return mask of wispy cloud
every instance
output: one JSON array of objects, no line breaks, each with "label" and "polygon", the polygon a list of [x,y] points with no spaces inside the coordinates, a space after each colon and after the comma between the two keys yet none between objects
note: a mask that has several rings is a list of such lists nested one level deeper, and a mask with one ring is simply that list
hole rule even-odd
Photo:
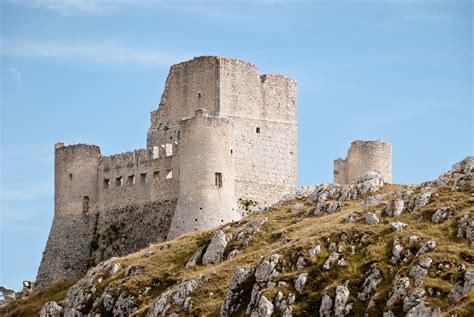
[{"label": "wispy cloud", "polygon": [[461,18],[445,13],[415,13],[411,14],[405,14],[401,16],[405,20],[411,21],[430,22],[453,22],[458,20]]},{"label": "wispy cloud", "polygon": [[24,40],[15,40],[3,39],[3,44],[1,50],[1,54],[5,56],[25,58],[37,58],[60,59],[99,63],[102,64],[124,64],[134,66],[159,67],[166,67],[178,61],[191,57],[184,54],[174,54],[153,49],[114,43],[80,42],[51,42]]},{"label": "wispy cloud", "polygon": [[7,70],[8,78],[14,82],[18,84],[21,84],[22,80],[22,75],[20,71],[17,68],[13,67],[8,67]]},{"label": "wispy cloud", "polygon": [[81,12],[88,13],[97,13],[121,10],[132,5],[140,5],[156,3],[160,3],[162,1],[153,1],[139,0],[135,1],[131,0],[6,0],[6,2],[15,5],[52,11],[64,14],[69,14]]}]

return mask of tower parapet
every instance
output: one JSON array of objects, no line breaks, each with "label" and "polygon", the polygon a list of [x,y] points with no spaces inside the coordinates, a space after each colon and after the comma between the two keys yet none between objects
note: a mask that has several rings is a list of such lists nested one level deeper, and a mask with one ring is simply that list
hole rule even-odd
[{"label": "tower parapet", "polygon": [[385,182],[392,183],[392,145],[389,143],[381,140],[369,141],[356,140],[352,143],[345,160],[341,158],[334,160],[334,182],[341,184],[351,184],[356,182],[360,176],[369,171],[378,171],[384,176]]}]

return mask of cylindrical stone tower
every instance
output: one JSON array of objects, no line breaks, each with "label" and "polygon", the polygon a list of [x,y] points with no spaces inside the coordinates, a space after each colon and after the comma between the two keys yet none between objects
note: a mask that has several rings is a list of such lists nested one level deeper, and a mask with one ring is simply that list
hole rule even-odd
[{"label": "cylindrical stone tower", "polygon": [[238,212],[235,194],[234,183],[232,136],[232,123],[229,119],[208,116],[206,110],[198,109],[195,117],[183,121],[181,125],[181,139],[179,147],[179,156],[180,164],[179,179],[180,185],[177,206],[170,228],[167,239],[173,239],[184,233],[205,229],[229,222],[239,220],[241,216]]},{"label": "cylindrical stone tower", "polygon": [[348,153],[345,171],[346,173],[346,184],[351,184],[356,182],[360,176],[369,171],[378,171],[384,176],[385,182],[392,183],[392,147],[390,143],[381,140],[371,141],[364,141],[358,140],[351,143],[351,146]]}]

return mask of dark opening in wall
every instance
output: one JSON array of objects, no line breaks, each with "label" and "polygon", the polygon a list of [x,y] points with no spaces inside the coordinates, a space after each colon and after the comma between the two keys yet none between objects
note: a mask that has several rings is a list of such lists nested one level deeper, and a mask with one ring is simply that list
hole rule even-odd
[{"label": "dark opening in wall", "polygon": [[223,184],[222,181],[222,173],[217,173],[219,172],[215,173],[215,186],[219,188],[221,188]]},{"label": "dark opening in wall", "polygon": [[230,153],[233,154],[233,149],[232,150],[231,148]]},{"label": "dark opening in wall", "polygon": [[173,176],[172,171],[173,173],[172,169],[168,169],[166,170],[165,179],[171,179]]},{"label": "dark opening in wall", "polygon": [[115,187],[121,187],[122,185],[122,177],[120,176],[121,177],[117,177],[115,180]]},{"label": "dark opening in wall", "polygon": [[127,186],[132,186],[135,182],[135,177],[134,175],[130,175],[129,177],[128,175],[127,182]]},{"label": "dark opening in wall", "polygon": [[69,179],[72,180],[73,176],[72,172],[70,175],[69,173]]},{"label": "dark opening in wall", "polygon": [[140,176],[140,183],[142,184],[146,183],[146,178],[147,174],[145,173],[141,173]]},{"label": "dark opening in wall", "polygon": [[260,127],[257,127],[256,129],[256,133],[258,133],[259,135],[260,131]]},{"label": "dark opening in wall", "polygon": [[178,135],[177,137],[179,141],[180,139],[180,130],[177,131]]},{"label": "dark opening in wall", "polygon": [[85,213],[89,211],[89,198],[88,196],[84,196],[83,199],[83,212]]},{"label": "dark opening in wall", "polygon": [[198,93],[198,97],[200,100],[201,96],[201,93]]},{"label": "dark opening in wall", "polygon": [[153,182],[157,182],[159,180],[160,176],[160,172],[158,171],[154,171],[153,174]]},{"label": "dark opening in wall", "polygon": [[104,189],[108,189],[110,186],[110,179],[104,178],[103,183],[103,187]]}]

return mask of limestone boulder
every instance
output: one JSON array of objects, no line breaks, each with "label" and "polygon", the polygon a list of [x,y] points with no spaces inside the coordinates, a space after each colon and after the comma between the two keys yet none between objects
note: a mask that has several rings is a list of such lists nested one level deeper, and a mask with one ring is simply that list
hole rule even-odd
[{"label": "limestone boulder", "polygon": [[63,308],[55,302],[54,301],[50,301],[43,305],[43,306],[40,311],[39,316],[40,317],[58,317],[62,316],[63,310]]},{"label": "limestone boulder", "polygon": [[301,294],[302,293],[303,293],[304,286],[305,286],[308,274],[306,273],[302,273],[298,275],[295,281],[294,286],[296,291]]},{"label": "limestone boulder", "polygon": [[227,245],[227,238],[222,230],[219,230],[214,233],[212,238],[202,258],[202,264],[205,265],[215,264],[220,263],[223,259],[224,252]]},{"label": "limestone boulder", "polygon": [[148,312],[146,316],[149,317],[153,317],[164,316],[170,308],[174,305],[183,307],[185,303],[189,301],[188,297],[197,289],[198,285],[197,281],[193,280],[188,280],[176,285],[162,293],[153,303]]},{"label": "limestone boulder", "polygon": [[239,310],[243,304],[242,299],[244,295],[247,290],[243,286],[250,283],[255,279],[254,276],[255,269],[251,267],[239,267],[235,269],[235,270],[231,279],[230,285],[225,296],[223,303],[220,310],[220,316],[227,317],[234,316],[235,312]]},{"label": "limestone boulder", "polygon": [[358,299],[362,301],[366,301],[375,290],[380,283],[383,279],[383,277],[378,267],[377,263],[373,263],[375,264],[372,264],[370,269],[367,273],[367,276],[363,283],[361,291],[357,294]]}]

